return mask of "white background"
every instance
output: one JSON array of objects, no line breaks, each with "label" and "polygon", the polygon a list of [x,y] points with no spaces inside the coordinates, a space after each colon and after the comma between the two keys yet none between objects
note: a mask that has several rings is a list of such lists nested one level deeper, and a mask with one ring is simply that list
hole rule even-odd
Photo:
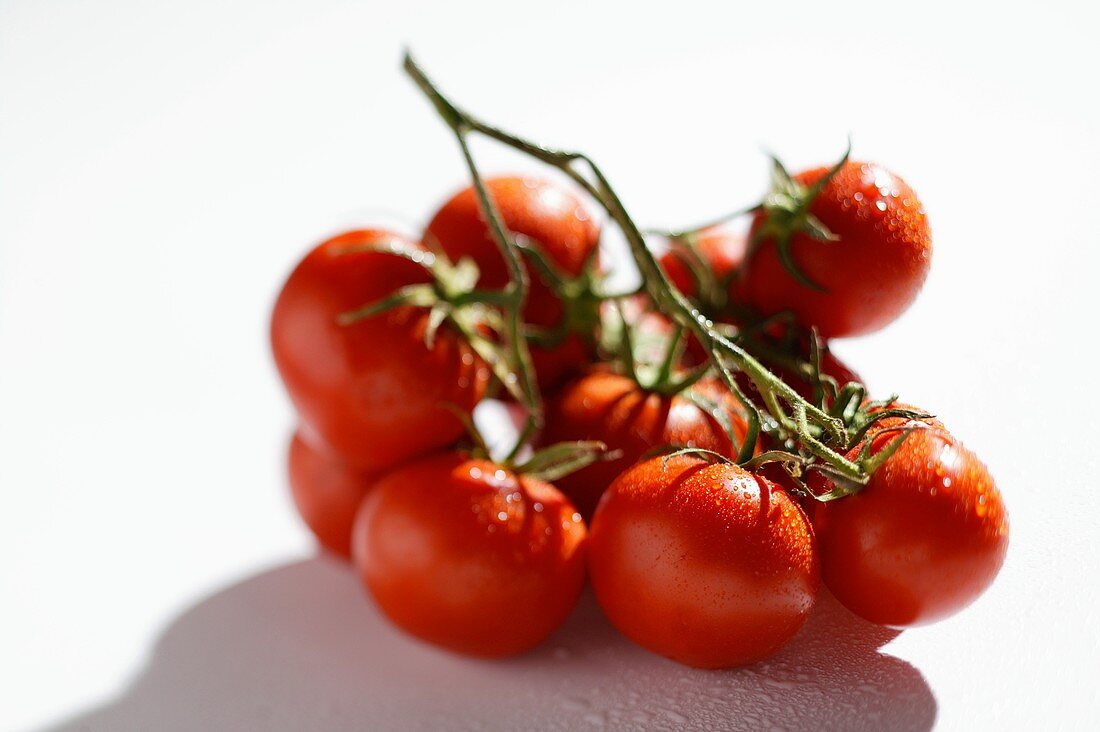
[{"label": "white background", "polygon": [[[480,115],[549,143],[584,148],[603,164],[638,219],[650,225],[691,223],[754,200],[765,187],[765,146],[797,168],[835,159],[852,132],[857,157],[872,158],[899,172],[920,192],[932,220],[936,249],[932,274],[918,303],[889,330],[836,347],[883,396],[891,390],[936,412],[992,467],[1011,511],[1013,544],[998,583],[967,612],[933,627],[880,636],[852,677],[863,682],[814,696],[828,681],[799,669],[798,653],[762,671],[721,676],[722,698],[698,701],[695,678],[596,632],[610,653],[636,659],[634,686],[585,700],[541,698],[524,724],[641,725],[647,699],[630,702],[637,688],[676,689],[648,724],[703,724],[699,709],[719,710],[709,724],[835,724],[850,707],[867,727],[1075,727],[1098,714],[1098,530],[1096,324],[1100,242],[1096,19],[1084,3],[976,6],[899,3],[660,3],[655,11],[636,3],[108,2],[0,2],[0,690],[0,729],[41,729],[75,716],[94,729],[389,728],[429,707],[450,725],[518,726],[514,700],[540,696],[511,677],[550,678],[546,667],[582,641],[567,635],[549,656],[498,668],[436,654],[390,634],[341,569],[316,559],[287,499],[281,458],[293,418],[270,361],[266,340],[267,310],[289,267],[320,236],[366,213],[420,222],[464,177],[452,138],[398,70],[400,50],[408,42],[447,90]],[[838,647],[814,646],[817,635],[800,646],[826,676]],[[490,170],[530,166],[498,150],[479,151]],[[860,670],[872,662],[901,671],[898,683]],[[380,694],[392,672],[412,681],[403,691]],[[792,700],[808,705],[800,717],[781,716]],[[257,635],[281,610],[290,620]],[[353,701],[373,692],[376,708]]]}]

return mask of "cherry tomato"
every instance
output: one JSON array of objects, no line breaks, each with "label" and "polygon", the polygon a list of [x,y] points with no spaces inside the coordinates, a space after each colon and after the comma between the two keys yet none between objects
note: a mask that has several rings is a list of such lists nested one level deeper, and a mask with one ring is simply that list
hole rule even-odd
[{"label": "cherry tomato", "polygon": [[[858,493],[817,506],[814,521],[821,549],[823,577],[828,587],[841,602],[858,615],[879,624],[900,627],[928,624],[957,612],[977,598],[993,581],[1003,563],[1008,543],[1008,519],[1002,499],[985,464],[941,426],[915,430]],[[871,434],[874,452],[898,437],[899,420],[884,420],[884,426]]]},{"label": "cherry tomato", "polygon": [[465,343],[445,325],[439,330],[432,350],[425,345],[426,310],[402,307],[345,326],[336,321],[339,315],[380,300],[402,285],[428,281],[428,276],[418,265],[387,253],[355,251],[350,248],[375,244],[400,237],[380,230],[351,231],[320,244],[301,261],[280,292],[272,314],[271,339],[276,365],[303,422],[357,470],[380,470],[420,453],[451,444],[464,433],[464,425],[445,405],[469,411],[484,394],[490,372]]},{"label": "cherry tomato", "polygon": [[372,487],[376,478],[374,474],[354,470],[327,448],[315,445],[299,430],[292,439],[288,453],[289,480],[293,499],[301,517],[324,548],[346,559],[351,559],[350,547],[352,524],[363,498]]},{"label": "cherry tomato", "polygon": [[[701,231],[695,236],[694,245],[700,256],[707,265],[718,283],[725,286],[727,282],[733,286],[733,276],[744,260],[747,247],[747,236],[722,226],[714,226]],[[698,284],[684,253],[672,245],[659,260],[662,267],[672,282],[682,293],[690,298],[697,294]],[[735,300],[736,292],[731,288],[730,297]]]},{"label": "cherry tomato", "polygon": [[657,457],[637,464],[619,477],[605,494],[592,521],[589,544],[590,577],[597,599],[614,625],[629,638],[650,650],[696,668],[724,668],[750,664],[774,653],[798,632],[813,606],[818,588],[818,564],[809,523],[800,508],[776,486],[732,464],[712,464],[687,455],[668,458]]},{"label": "cherry tomato", "polygon": [[[523,235],[566,275],[578,276],[597,249],[600,229],[581,201],[571,192],[554,183],[529,177],[497,177],[484,180],[505,224],[511,232]],[[437,243],[453,261],[468,256],[478,265],[481,274],[479,285],[488,288],[501,288],[509,282],[506,264],[479,209],[476,193],[470,186],[460,192],[443,205],[430,222],[424,234],[424,242]],[[548,348],[532,347],[532,355],[539,383],[544,388],[549,388],[578,370],[591,360],[590,348],[578,333],[571,333],[559,344]],[[562,323],[567,314],[563,303],[528,263],[530,287],[523,315],[526,322],[544,329],[552,329]],[[596,323],[575,323],[578,328],[591,329]]]},{"label": "cherry tomato", "polygon": [[[930,231],[923,207],[913,190],[900,178],[872,163],[849,162],[824,186],[809,209],[838,240],[824,243],[804,233],[794,233],[790,240],[791,259],[799,271],[825,289],[819,292],[795,280],[781,262],[773,238],[761,238],[743,269],[742,291],[749,304],[767,315],[790,309],[804,326],[814,326],[823,337],[854,336],[878,330],[896,319],[914,301],[928,273],[932,251]],[[811,186],[829,171],[823,167],[802,172],[794,178],[804,186]],[[767,215],[758,213],[750,232],[750,239],[759,237]]]},{"label": "cherry tomato", "polygon": [[353,552],[360,577],[382,611],[397,625],[416,637],[454,651],[475,656],[500,657],[524,652],[541,642],[562,623],[577,601],[585,579],[585,524],[567,499],[553,485],[528,477],[519,477],[493,463],[449,451],[412,462],[382,477],[363,503],[353,530]]},{"label": "cherry tomato", "polygon": [[[722,426],[715,418],[683,396],[665,396],[645,391],[631,378],[602,370],[594,370],[568,384],[547,402],[546,427],[541,438],[544,444],[581,440],[603,441],[611,451],[621,451],[621,456],[615,459],[597,462],[559,479],[558,485],[585,517],[591,516],[601,495],[618,475],[652,449],[669,444],[696,447],[731,456],[735,449]],[[723,408],[728,413],[737,440],[744,439],[747,428],[743,415],[733,397],[715,382],[704,382],[694,387],[698,392]]]}]

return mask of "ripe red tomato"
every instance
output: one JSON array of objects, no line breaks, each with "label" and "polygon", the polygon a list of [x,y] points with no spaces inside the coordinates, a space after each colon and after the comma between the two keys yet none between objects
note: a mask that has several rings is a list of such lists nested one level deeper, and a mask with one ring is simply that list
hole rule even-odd
[{"label": "ripe red tomato", "polygon": [[[730,298],[736,299],[736,292],[733,288],[731,279],[743,262],[747,248],[747,237],[724,226],[716,226],[705,229],[697,234],[694,243],[697,251],[715,277],[720,285],[730,281]],[[672,283],[686,296],[695,297],[697,290],[697,282],[683,253],[675,247],[671,247],[661,257],[659,261]]]},{"label": "ripe red tomato", "polygon": [[300,430],[293,436],[288,453],[289,480],[293,499],[301,517],[324,548],[346,559],[350,559],[351,530],[356,513],[364,497],[374,484],[376,475],[353,470],[341,459],[326,448],[315,445]]},{"label": "ripe red tomato", "polygon": [[[826,291],[816,291],[798,282],[782,265],[773,238],[762,238],[744,266],[741,290],[750,305],[767,315],[790,309],[804,326],[815,326],[823,337],[855,336],[878,330],[896,319],[914,300],[927,276],[932,252],[930,232],[924,209],[913,190],[900,178],[872,163],[849,162],[825,185],[809,209],[838,240],[822,243],[804,233],[795,233],[790,240],[790,255],[797,269]],[[823,167],[802,172],[794,178],[804,186],[811,186],[829,171]],[[750,238],[758,236],[767,214],[758,213],[750,232]]]},{"label": "ripe red tomato", "polygon": [[[591,516],[601,495],[618,475],[652,449],[669,444],[697,447],[732,456],[735,449],[721,424],[712,416],[682,396],[665,396],[645,391],[631,378],[602,370],[593,370],[568,384],[547,402],[546,427],[540,439],[545,444],[567,441],[588,440],[603,441],[611,451],[622,451],[617,459],[597,462],[559,479],[557,484],[586,518]],[[731,395],[715,382],[702,382],[695,389],[724,408],[729,415],[737,438],[742,440],[747,430],[743,414]]]},{"label": "ripe red tomato", "polygon": [[[1008,543],[1008,519],[1002,499],[986,466],[942,427],[934,426],[913,432],[859,493],[816,506],[814,521],[821,549],[823,578],[834,595],[853,612],[876,623],[899,627],[927,624],[957,612],[977,598],[991,584],[1003,563]],[[897,424],[885,419],[885,427],[871,433],[875,452],[897,436]]]},{"label": "ripe red tomato", "polygon": [[614,625],[632,640],[654,652],[698,668],[725,668],[749,664],[773,654],[799,631],[814,604],[818,586],[818,564],[808,519],[786,494],[767,481],[731,464],[711,464],[691,456],[668,458],[656,457],[635,465],[616,480],[601,501],[592,522],[589,543],[590,578],[598,601]]},{"label": "ripe red tomato", "polygon": [[426,310],[403,307],[348,325],[338,324],[338,316],[384,298],[402,285],[429,281],[420,266],[390,254],[348,250],[351,246],[376,244],[401,237],[381,230],[351,231],[320,244],[299,263],[280,292],[272,313],[271,338],[276,365],[303,422],[357,470],[380,470],[413,456],[450,444],[465,433],[463,423],[443,405],[449,403],[468,411],[482,398],[488,382],[489,369],[447,325],[440,329],[431,351],[425,346]]},{"label": "ripe red tomato", "polygon": [[[512,232],[524,235],[567,275],[578,276],[597,248],[600,229],[582,202],[571,192],[554,183],[529,177],[494,177],[484,181],[500,212],[504,224]],[[476,193],[470,186],[446,202],[429,223],[423,237],[425,242],[436,242],[453,261],[468,256],[478,265],[481,274],[479,285],[490,288],[503,287],[509,281],[506,264],[479,209]],[[545,389],[559,383],[592,359],[584,338],[573,332],[561,344],[547,348],[531,348],[539,383]],[[561,301],[531,266],[527,265],[531,285],[523,313],[524,321],[541,328],[552,328],[561,324],[567,312]],[[589,330],[596,324],[576,324]]]},{"label": "ripe red tomato", "polygon": [[414,636],[454,651],[475,656],[502,657],[526,651],[541,642],[562,623],[577,601],[585,579],[585,524],[565,497],[549,483],[526,477],[518,477],[496,464],[447,451],[408,464],[382,477],[361,507],[353,530],[353,553],[360,577],[382,611],[397,625]]}]

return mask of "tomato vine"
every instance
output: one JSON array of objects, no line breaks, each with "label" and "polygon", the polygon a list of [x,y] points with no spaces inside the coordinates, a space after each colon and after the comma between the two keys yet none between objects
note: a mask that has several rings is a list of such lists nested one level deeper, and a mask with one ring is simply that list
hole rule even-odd
[{"label": "tomato vine", "polygon": [[[600,167],[584,153],[546,147],[484,122],[457,106],[440,90],[408,52],[403,67],[455,135],[492,234],[505,257],[513,280],[505,290],[509,298],[507,337],[519,367],[529,412],[512,457],[542,424],[541,401],[537,393],[518,310],[527,287],[527,275],[522,266],[519,249],[486,190],[468,143],[471,134],[479,134],[526,154],[564,173],[597,202],[623,233],[651,300],[680,326],[696,336],[726,386],[745,407],[749,427],[737,455],[738,463],[752,462],[761,430],[761,413],[734,378],[734,371],[744,373],[759,391],[769,418],[792,438],[797,447],[783,454],[782,459],[826,474],[847,492],[858,490],[902,442],[905,432],[889,447],[873,455],[864,453],[851,460],[847,455],[854,432],[855,413],[866,414],[866,406],[859,406],[848,421],[805,399],[726,334],[673,285],[647,245],[644,236]],[[583,165],[591,179],[577,169]],[[879,418],[869,414],[871,422]]]}]

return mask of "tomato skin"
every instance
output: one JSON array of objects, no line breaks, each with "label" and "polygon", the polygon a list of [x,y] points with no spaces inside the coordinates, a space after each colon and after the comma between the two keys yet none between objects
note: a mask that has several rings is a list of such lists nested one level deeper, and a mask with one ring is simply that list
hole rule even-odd
[{"label": "tomato skin", "polygon": [[549,483],[526,477],[518,478],[494,463],[447,451],[408,464],[382,477],[363,503],[353,529],[353,554],[361,579],[383,612],[403,630],[421,639],[460,653],[485,657],[502,657],[524,652],[541,642],[563,622],[575,604],[585,581],[586,527],[571,503]]},{"label": "tomato skin", "polygon": [[299,514],[323,548],[345,559],[351,559],[350,543],[352,527],[356,513],[364,497],[373,486],[376,479],[374,474],[354,470],[327,448],[317,445],[300,430],[293,435],[288,452],[288,473],[292,496]]},{"label": "tomato skin", "polygon": [[[976,599],[993,581],[1003,563],[1008,543],[1008,520],[1003,501],[986,466],[944,428],[935,426],[913,431],[893,456],[873,474],[869,483],[860,493],[816,506],[814,521],[822,553],[822,570],[825,584],[846,607],[867,620],[888,626],[907,627],[930,623],[956,613]],[[873,433],[875,452],[899,435],[896,430],[884,429]]]},{"label": "tomato skin", "polygon": [[[790,254],[796,266],[811,280],[826,288],[825,292],[814,291],[795,280],[780,262],[774,240],[765,237],[745,264],[741,286],[745,298],[750,305],[766,315],[790,309],[804,326],[814,326],[823,337],[854,336],[873,332],[892,322],[914,301],[926,278],[931,258],[931,236],[925,212],[915,193],[902,179],[873,163],[848,162],[822,190],[809,209],[840,240],[826,243],[797,232],[790,239]],[[794,179],[809,187],[829,171],[823,167],[801,172]],[[766,217],[762,212],[755,217],[749,239],[757,237]]]},{"label": "tomato skin", "polygon": [[[723,226],[714,226],[701,231],[696,235],[695,242],[696,249],[720,283],[732,277],[744,260],[747,249],[747,236]],[[660,257],[659,262],[672,283],[688,298],[696,296],[697,286],[694,277],[682,254],[674,246]],[[736,288],[731,288],[731,298],[736,299]]]},{"label": "tomato skin", "polygon": [[[531,177],[509,176],[484,179],[487,189],[497,206],[506,227],[512,232],[524,235],[567,275],[577,276],[598,247],[600,229],[580,199],[570,191],[554,183]],[[478,265],[481,275],[478,285],[489,288],[502,288],[509,280],[507,266],[480,211],[475,191],[469,186],[455,195],[440,208],[428,225],[423,237],[424,242],[435,243],[454,261],[467,256]],[[591,360],[590,347],[574,332],[557,346],[546,348],[532,347],[532,355],[539,383],[545,389],[558,384]],[[553,328],[561,322],[564,315],[563,304],[525,260],[531,284],[523,312],[524,321],[543,328]]]},{"label": "tomato skin", "polygon": [[319,244],[299,263],[280,292],[272,314],[271,339],[276,365],[303,423],[357,470],[378,471],[408,458],[450,444],[464,434],[463,424],[442,404],[449,403],[469,412],[485,393],[490,371],[462,340],[445,325],[439,330],[433,350],[429,351],[423,340],[427,317],[426,310],[403,307],[348,325],[339,324],[336,317],[385,297],[402,285],[428,281],[428,276],[420,266],[384,252],[348,252],[349,246],[377,244],[399,236],[379,230],[351,231]]},{"label": "tomato skin", "polygon": [[[652,449],[670,444],[698,447],[731,456],[734,448],[722,427],[715,419],[681,396],[663,396],[645,391],[630,378],[604,370],[593,370],[566,385],[546,402],[546,426],[540,439],[543,444],[581,440],[600,440],[612,451],[621,451],[622,455],[616,459],[597,462],[559,479],[557,485],[574,503],[583,516],[590,518],[601,495],[619,474]],[[747,429],[743,416],[731,395],[715,382],[703,382],[694,388],[726,408],[730,415],[736,437],[743,438]]]},{"label": "tomato skin", "polygon": [[597,599],[614,625],[640,646],[696,668],[726,668],[749,664],[771,655],[794,636],[806,620],[817,596],[819,567],[809,522],[798,506],[776,486],[731,464],[709,464],[695,457],[679,456],[642,461],[619,477],[601,500],[591,525],[589,544],[590,577]]}]

